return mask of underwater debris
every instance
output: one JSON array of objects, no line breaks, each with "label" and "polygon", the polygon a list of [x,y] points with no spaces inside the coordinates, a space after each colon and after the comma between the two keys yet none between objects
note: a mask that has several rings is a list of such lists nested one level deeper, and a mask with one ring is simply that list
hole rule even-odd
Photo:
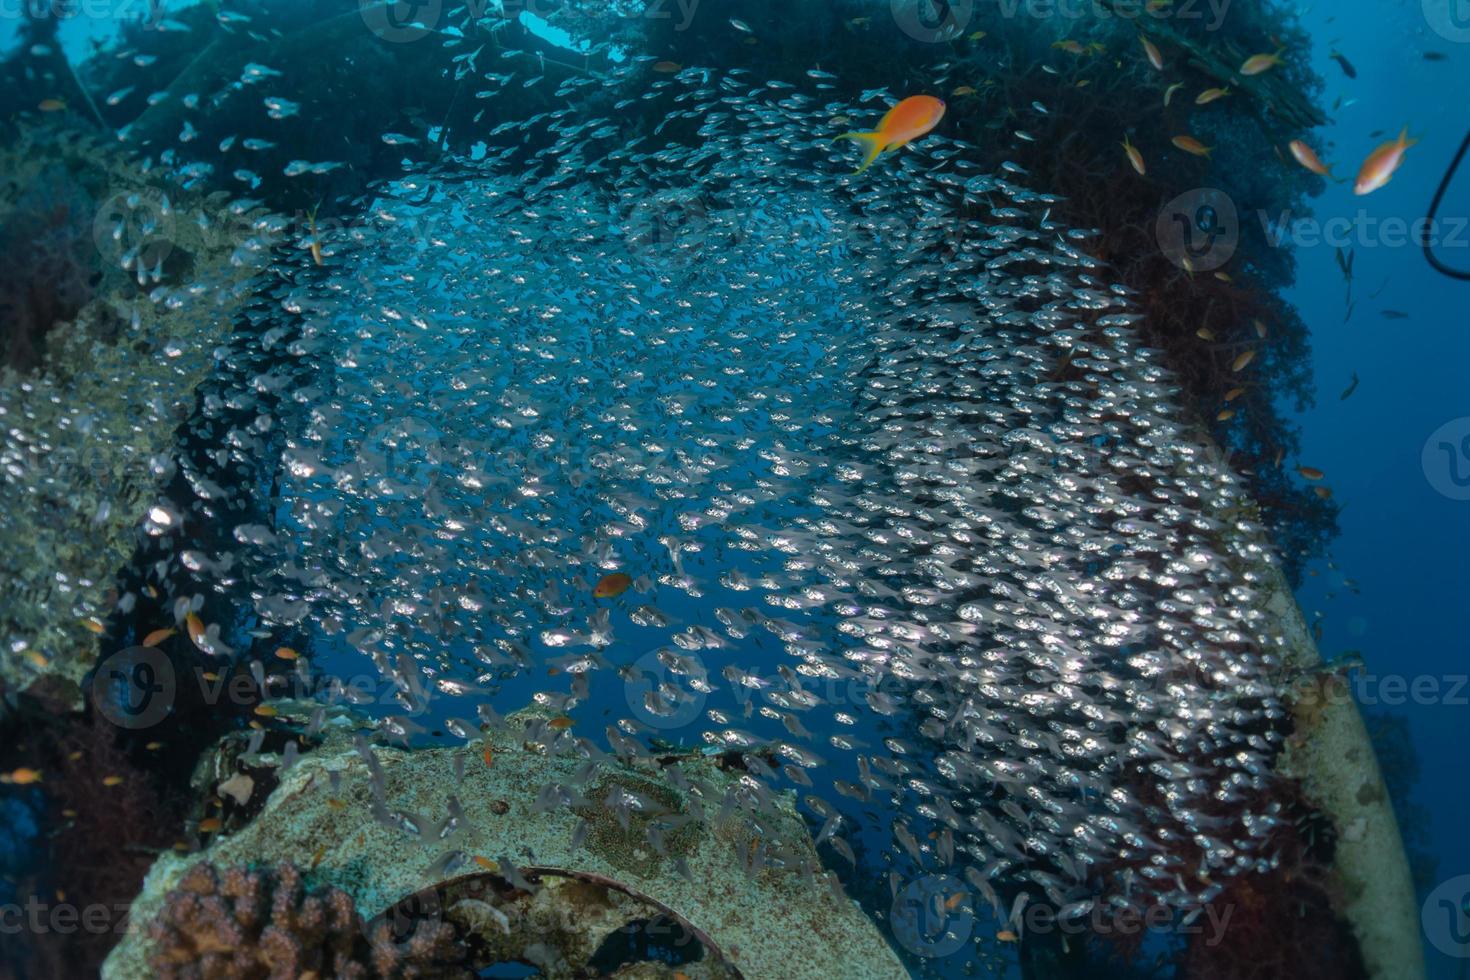
[{"label": "underwater debris", "polygon": [[[413,751],[343,747],[349,736],[340,731],[283,775],[260,814],[198,855],[162,854],[133,906],[128,933],[103,966],[107,980],[140,980],[151,975],[160,931],[151,925],[185,881],[215,881],[215,868],[290,862],[314,868],[290,879],[313,883],[312,895],[338,888],[374,930],[383,921],[400,933],[422,922],[459,923],[460,938],[482,957],[520,953],[538,943],[534,925],[555,921],[565,940],[554,944],[555,932],[539,931],[542,963],[594,958],[620,927],[654,914],[671,917],[707,951],[693,975],[722,956],[743,976],[826,977],[834,975],[888,980],[906,975],[876,929],[824,872],[791,799],[779,797],[758,824],[718,812],[749,774],[728,771],[702,755],[599,765],[577,754],[548,754],[525,745],[545,716],[513,715],[486,739],[494,767],[464,766],[458,775],[455,748]],[[582,816],[566,807],[541,808],[538,797],[544,785],[561,785],[579,796],[605,795],[616,785],[644,812],[625,828],[611,809]],[[659,854],[644,833],[662,821],[673,824],[665,831],[667,853]],[[584,906],[603,910],[578,927],[579,911]],[[293,884],[286,893],[294,909],[304,888]],[[514,950],[495,937],[518,936]]]},{"label": "underwater debris", "polygon": [[[1324,664],[1305,621],[1280,573],[1263,570],[1268,592],[1264,607],[1281,634],[1284,702],[1292,714],[1294,730],[1278,763],[1278,770],[1310,810],[1329,825],[1335,844],[1329,856],[1302,854],[1318,878],[1318,890],[1331,900],[1331,914],[1348,923],[1359,955],[1344,951],[1348,963],[1360,960],[1368,977],[1424,976],[1423,953],[1416,928],[1418,906],[1396,814],[1363,717],[1342,678]],[[1322,902],[1316,902],[1315,929],[1325,929]],[[1283,887],[1278,878],[1264,884],[1268,890]],[[1275,919],[1263,922],[1269,930]]]},{"label": "underwater debris", "polygon": [[517,870],[534,888],[527,890],[491,871],[456,879],[426,895],[414,896],[408,908],[440,907],[469,947],[468,959],[475,964],[522,962],[538,968],[545,976],[634,976],[639,965],[662,964],[667,971],[679,966],[711,980],[734,980],[742,975],[710,939],[659,902],[633,892],[613,879],[586,873],[526,867]]}]

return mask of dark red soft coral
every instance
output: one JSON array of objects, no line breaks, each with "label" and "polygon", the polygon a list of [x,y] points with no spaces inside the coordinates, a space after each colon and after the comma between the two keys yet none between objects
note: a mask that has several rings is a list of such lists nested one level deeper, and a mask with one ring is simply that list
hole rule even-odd
[{"label": "dark red soft coral", "polygon": [[14,208],[0,223],[0,359],[21,372],[33,370],[42,360],[46,334],[59,322],[73,319],[94,295],[100,275],[100,256],[91,235],[97,205],[87,190],[62,168],[53,168],[45,172],[19,195]]}]

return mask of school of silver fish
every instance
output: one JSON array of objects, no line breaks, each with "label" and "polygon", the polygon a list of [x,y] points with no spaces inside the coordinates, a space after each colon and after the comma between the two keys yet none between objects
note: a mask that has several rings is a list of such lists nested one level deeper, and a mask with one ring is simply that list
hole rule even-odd
[{"label": "school of silver fish", "polygon": [[[190,493],[153,502],[142,525],[158,558],[149,573],[204,656],[223,660],[290,643],[297,675],[378,675],[389,698],[362,697],[385,742],[409,743],[440,726],[472,747],[483,730],[530,701],[549,713],[532,738],[589,761],[581,782],[534,788],[543,807],[582,806],[596,767],[677,746],[742,755],[749,778],[705,812],[758,821],[778,791],[794,791],[842,875],[863,851],[865,874],[952,871],[1004,922],[1027,900],[1050,900],[1067,915],[1164,903],[1185,916],[1220,893],[1224,876],[1271,863],[1261,843],[1281,814],[1265,801],[1281,710],[1268,680],[1280,638],[1265,634],[1252,567],[1266,560],[1241,486],[1183,420],[1169,375],[1136,338],[1128,295],[1082,247],[1089,233],[1060,226],[1017,168],[978,173],[963,144],[935,133],[856,178],[830,119],[877,117],[900,93],[868,92],[859,106],[827,101],[816,86],[688,67],[650,76],[646,58],[603,77],[575,77],[560,86],[565,108],[502,124],[468,157],[412,164],[433,133],[383,135],[411,161],[361,205],[361,220],[305,226],[241,198],[235,209],[255,230],[236,261],[258,271],[253,300],[190,424],[196,447],[158,465]],[[378,782],[380,819],[410,835],[447,834],[457,816],[390,813]],[[161,271],[136,270],[163,305],[205,285],[160,283]],[[208,175],[180,149],[165,162],[185,185]],[[619,115],[629,105],[664,122],[632,136]],[[611,115],[590,116],[582,95],[617,93]],[[270,119],[297,114],[295,101],[267,96]],[[750,861],[779,864],[790,857],[776,840]],[[623,815],[649,802],[620,796],[599,802]],[[287,173],[324,173],[338,164],[294,161]],[[271,79],[271,68],[249,65],[243,86]],[[324,701],[348,690],[339,679],[316,691]],[[614,571],[631,582],[593,588]]]}]

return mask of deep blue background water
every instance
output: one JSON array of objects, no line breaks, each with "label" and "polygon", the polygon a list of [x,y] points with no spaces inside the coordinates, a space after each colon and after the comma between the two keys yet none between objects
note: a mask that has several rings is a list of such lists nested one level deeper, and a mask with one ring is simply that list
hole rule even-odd
[{"label": "deep blue background water", "polygon": [[[1350,184],[1332,185],[1315,203],[1318,218],[1354,217],[1356,309],[1346,323],[1345,285],[1332,245],[1297,246],[1298,283],[1288,294],[1310,326],[1319,404],[1301,415],[1304,463],[1321,468],[1341,505],[1340,535],[1332,547],[1337,573],[1318,562],[1297,595],[1308,616],[1321,609],[1325,657],[1360,649],[1365,661],[1364,700],[1393,701],[1389,675],[1435,678],[1442,696],[1470,671],[1470,503],[1441,495],[1431,481],[1445,482],[1450,460],[1442,453],[1427,471],[1421,458],[1425,442],[1442,424],[1470,416],[1470,287],[1435,273],[1414,244],[1397,244],[1374,232],[1366,219],[1419,219],[1470,122],[1470,43],[1455,43],[1434,32],[1417,2],[1320,3],[1304,9],[1303,22],[1313,36],[1316,69],[1329,80],[1327,106],[1340,94],[1345,104],[1321,133],[1333,148],[1322,152],[1338,173],[1351,176],[1377,142],[1368,135],[1379,128],[1395,135],[1405,124],[1419,140],[1390,185],[1364,198],[1353,195]],[[1423,773],[1413,797],[1430,812],[1430,838],[1439,882],[1470,871],[1470,836],[1464,827],[1470,799],[1466,768],[1470,722],[1470,691],[1462,690],[1456,704],[1446,697],[1413,699],[1383,708],[1407,715]],[[1470,216],[1470,167],[1462,167],[1446,196],[1439,215],[1447,235],[1452,221]],[[1458,245],[1438,252],[1449,265],[1470,269],[1470,230],[1461,230]],[[1456,977],[1462,964],[1427,946],[1431,977]],[[1358,70],[1354,81],[1328,58],[1335,46]],[[1339,400],[1355,371],[1362,380],[1350,399]],[[1344,576],[1359,583],[1357,596],[1340,586]],[[1447,61],[1424,61],[1425,50],[1443,52]],[[1408,319],[1384,319],[1382,309],[1403,311]]]}]

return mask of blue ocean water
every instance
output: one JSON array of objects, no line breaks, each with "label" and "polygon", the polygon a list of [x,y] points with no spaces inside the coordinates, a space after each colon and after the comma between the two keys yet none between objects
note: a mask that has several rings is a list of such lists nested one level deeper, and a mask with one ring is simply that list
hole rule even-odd
[{"label": "blue ocean water", "polygon": [[[1467,461],[1438,448],[1441,441],[1459,446],[1470,412],[1464,369],[1470,358],[1466,311],[1470,284],[1437,274],[1399,229],[1426,215],[1431,195],[1470,126],[1462,94],[1470,84],[1470,52],[1462,32],[1443,29],[1455,4],[1418,4],[1308,5],[1303,14],[1330,100],[1344,100],[1324,134],[1344,175],[1376,145],[1375,129],[1392,135],[1405,125],[1416,139],[1414,166],[1372,196],[1354,197],[1348,185],[1332,185],[1315,204],[1317,220],[1348,219],[1342,243],[1355,252],[1353,296],[1357,304],[1347,318],[1346,287],[1332,243],[1297,248],[1298,279],[1289,296],[1311,325],[1317,405],[1303,415],[1303,458],[1324,471],[1343,510],[1332,554],[1335,570],[1318,561],[1297,595],[1309,617],[1321,613],[1323,655],[1360,651],[1365,665],[1357,696],[1407,718],[1422,774],[1412,797],[1427,812],[1427,850],[1437,862],[1436,884],[1467,873],[1470,845],[1462,820],[1470,804],[1470,785],[1460,778],[1470,706],[1466,699],[1467,641],[1461,621],[1470,555],[1470,516],[1460,483]],[[1463,165],[1445,195],[1440,214],[1443,262],[1470,272],[1470,240],[1462,229],[1470,207],[1470,173]],[[1442,979],[1462,975],[1463,962],[1426,943],[1431,974]],[[1350,80],[1329,57],[1334,49],[1347,56],[1359,75]],[[1361,382],[1346,400],[1339,398],[1356,372]],[[1386,319],[1382,310],[1401,310],[1406,319]],[[1445,61],[1427,61],[1424,52],[1443,53]],[[1358,582],[1358,592],[1344,587],[1343,578]]]},{"label": "blue ocean water", "polygon": [[[1463,373],[1469,348],[1462,305],[1470,286],[1431,271],[1416,245],[1382,222],[1417,219],[1468,125],[1462,96],[1470,82],[1470,48],[1427,4],[1420,6],[1304,7],[1301,20],[1312,36],[1314,65],[1327,80],[1332,122],[1310,137],[1323,157],[1348,178],[1373,147],[1405,126],[1418,141],[1391,184],[1368,197],[1353,196],[1348,184],[1331,184],[1312,204],[1319,224],[1341,218],[1342,250],[1353,254],[1351,296],[1335,242],[1315,242],[1312,227],[1298,228],[1291,243],[1299,274],[1288,296],[1310,325],[1318,405],[1302,414],[1302,462],[1320,468],[1343,510],[1330,561],[1315,561],[1297,595],[1305,612],[1321,626],[1320,646],[1327,657],[1359,651],[1365,664],[1355,687],[1371,718],[1380,707],[1406,716],[1422,774],[1408,800],[1428,813],[1422,847],[1437,863],[1431,887],[1470,870],[1470,845],[1459,825],[1470,792],[1461,778],[1466,727],[1465,643],[1458,628],[1466,580],[1466,516],[1457,450],[1470,428]],[[1470,172],[1450,186],[1440,216],[1448,239],[1439,254],[1452,265],[1470,266],[1470,235],[1457,224],[1470,210]],[[307,625],[300,642],[314,650],[319,668],[348,675],[372,667],[360,652]],[[638,684],[597,687],[582,701],[581,712],[611,718],[628,711],[650,720],[628,696],[649,693]],[[835,281],[793,285],[814,293],[802,315],[828,329],[839,320],[841,303],[853,301]],[[696,574],[705,564],[756,579],[770,570],[749,556],[706,550],[683,559]],[[777,657],[776,631],[755,630],[716,662],[761,663]],[[63,34],[77,57],[110,36],[116,22],[97,18],[70,22]],[[650,574],[680,575],[680,564],[626,549],[594,557],[593,568],[644,564]],[[658,605],[672,619],[713,624],[715,600],[678,595]],[[619,620],[628,660],[652,656],[662,634]],[[628,515],[588,514],[583,499],[570,494],[558,519],[574,531]],[[1425,936],[1431,976],[1460,976],[1461,961]],[[541,677],[523,675],[494,690],[506,704],[538,693]],[[793,365],[834,345],[826,338],[810,347],[794,339],[782,351]],[[538,274],[573,279],[575,252],[546,260]],[[493,451],[522,458],[547,450],[512,435]],[[762,313],[736,304],[713,321],[722,331]],[[827,777],[855,778],[854,757],[840,757]],[[430,728],[455,714],[443,704],[416,722]],[[886,838],[867,827],[853,842],[881,850]],[[816,430],[811,445],[785,447],[796,454],[829,444],[830,431]],[[600,608],[583,594],[568,599],[580,617]],[[598,323],[588,321],[577,343],[595,343]],[[283,494],[309,500],[313,491],[286,483]],[[1330,51],[1349,59],[1358,77],[1348,78]],[[1242,220],[1262,220],[1247,202],[1238,202]],[[568,390],[567,415],[588,409]],[[554,642],[536,650],[538,659],[556,655]],[[789,508],[777,512],[782,521],[807,516]],[[385,534],[396,529],[392,517],[379,517]],[[677,533],[677,526],[639,531]],[[1356,373],[1358,387],[1341,399]],[[384,261],[373,268],[399,273]]]}]

